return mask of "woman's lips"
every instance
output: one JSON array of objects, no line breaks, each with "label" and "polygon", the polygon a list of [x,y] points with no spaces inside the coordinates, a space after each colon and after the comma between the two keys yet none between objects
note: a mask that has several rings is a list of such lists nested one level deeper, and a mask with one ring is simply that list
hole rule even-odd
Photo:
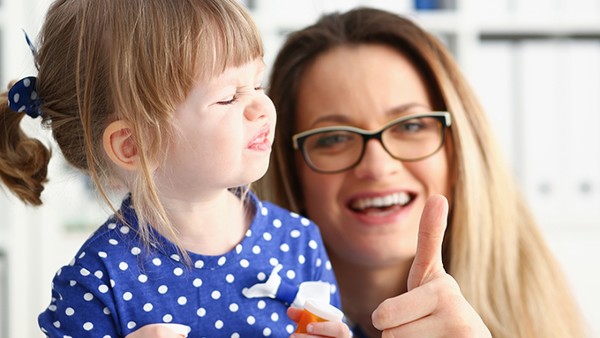
[{"label": "woman's lips", "polygon": [[362,223],[368,225],[374,225],[389,224],[397,222],[408,214],[411,208],[412,202],[416,199],[416,194],[404,191],[372,196],[354,198],[346,205],[352,215]]},{"label": "woman's lips", "polygon": [[366,209],[373,208],[381,209],[399,205],[400,206],[404,206],[408,204],[411,200],[411,196],[406,192],[398,192],[374,197],[359,198],[352,200],[350,204],[350,208],[356,211],[362,211]]}]

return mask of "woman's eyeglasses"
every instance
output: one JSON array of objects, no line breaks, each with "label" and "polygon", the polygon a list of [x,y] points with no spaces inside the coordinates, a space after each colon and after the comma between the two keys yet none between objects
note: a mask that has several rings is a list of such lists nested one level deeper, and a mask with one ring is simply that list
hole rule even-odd
[{"label": "woman's eyeglasses", "polygon": [[348,126],[340,126],[319,128],[295,134],[292,139],[294,149],[300,150],[305,161],[310,168],[321,173],[337,173],[353,168],[361,161],[364,154],[367,142],[372,139],[379,140],[383,147],[393,158],[403,161],[416,161],[424,159],[434,154],[443,146],[446,128],[451,126],[451,116],[449,112],[430,112],[421,114],[415,114],[399,118],[390,122],[378,131],[370,131]]}]

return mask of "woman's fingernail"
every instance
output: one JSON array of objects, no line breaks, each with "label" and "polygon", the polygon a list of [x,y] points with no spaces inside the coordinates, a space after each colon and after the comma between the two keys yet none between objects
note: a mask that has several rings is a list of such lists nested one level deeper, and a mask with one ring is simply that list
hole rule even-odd
[{"label": "woman's fingernail", "polygon": [[312,324],[308,324],[307,327],[307,332],[312,333],[314,329]]}]

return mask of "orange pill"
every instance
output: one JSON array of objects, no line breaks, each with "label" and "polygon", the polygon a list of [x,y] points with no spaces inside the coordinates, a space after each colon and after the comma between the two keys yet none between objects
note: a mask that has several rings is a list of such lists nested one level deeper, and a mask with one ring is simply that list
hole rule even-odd
[{"label": "orange pill", "polygon": [[328,303],[320,302],[310,299],[305,302],[304,309],[298,322],[296,333],[308,333],[306,327],[309,323],[313,322],[336,321],[341,321],[344,313],[332,305]]}]

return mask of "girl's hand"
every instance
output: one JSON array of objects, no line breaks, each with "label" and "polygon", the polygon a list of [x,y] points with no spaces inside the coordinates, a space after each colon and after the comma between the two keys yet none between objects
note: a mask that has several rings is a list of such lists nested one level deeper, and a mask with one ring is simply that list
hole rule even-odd
[{"label": "girl's hand", "polygon": [[144,326],[130,334],[124,338],[178,338],[187,337],[187,335],[174,331],[173,327],[169,327],[169,324],[150,324]]},{"label": "girl's hand", "polygon": [[381,303],[372,316],[373,326],[382,331],[382,337],[422,337],[441,338],[445,337],[478,338],[491,338],[491,334],[480,317],[463,296],[457,283],[444,269],[441,256],[443,239],[447,221],[448,211],[448,202],[443,196],[437,195],[429,198],[426,204],[421,218],[418,239],[417,252],[408,277],[408,292],[393,298],[388,299]]},{"label": "girl's hand", "polygon": [[[307,329],[309,332],[308,334],[300,333],[295,333],[290,336],[292,338],[337,337],[342,338],[347,338],[351,337],[350,330],[346,324],[340,321],[339,322],[331,321],[325,322],[315,322],[308,324]],[[288,317],[297,323],[298,322],[303,311],[301,308],[291,307],[287,311]]]}]

